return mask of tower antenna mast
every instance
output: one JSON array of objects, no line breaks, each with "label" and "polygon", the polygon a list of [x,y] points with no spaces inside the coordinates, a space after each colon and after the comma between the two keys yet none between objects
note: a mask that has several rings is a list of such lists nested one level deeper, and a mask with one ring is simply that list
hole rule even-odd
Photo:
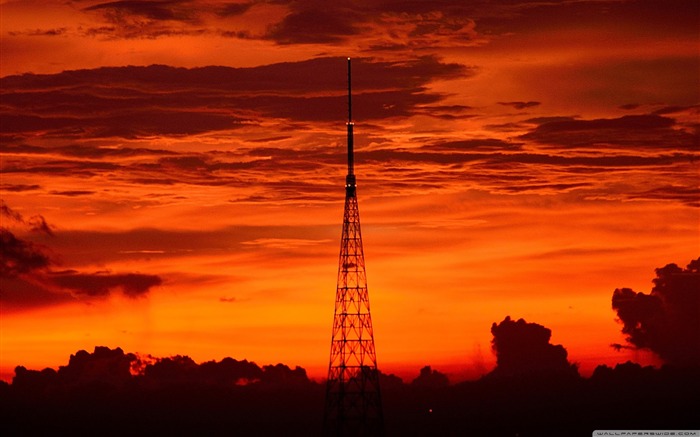
[{"label": "tower antenna mast", "polygon": [[324,436],[380,436],[384,434],[383,415],[379,384],[379,380],[367,284],[354,170],[354,150],[351,93],[351,61],[348,57],[348,120],[347,124],[348,170],[345,187],[345,200],[334,314],[323,427]]},{"label": "tower antenna mast", "polygon": [[348,123],[352,123],[352,97],[351,70],[351,60],[348,56],[347,62],[348,72]]},{"label": "tower antenna mast", "polygon": [[347,133],[348,164],[348,173],[346,179],[346,191],[351,189],[354,195],[356,183],[354,172],[354,135],[353,131],[354,127],[354,123],[352,120],[352,97],[351,74],[351,60],[349,57],[347,61],[348,75],[348,110]]}]

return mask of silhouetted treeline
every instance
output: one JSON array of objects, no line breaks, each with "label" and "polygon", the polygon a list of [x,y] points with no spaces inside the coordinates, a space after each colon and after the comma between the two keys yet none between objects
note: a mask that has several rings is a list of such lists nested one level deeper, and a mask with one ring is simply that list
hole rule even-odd
[{"label": "silhouetted treeline", "polygon": [[[564,346],[550,344],[551,330],[541,325],[507,317],[491,327],[497,367],[479,380],[450,385],[447,375],[426,365],[410,384],[393,375],[379,374],[388,436],[479,436],[560,437],[590,436],[595,429],[700,429],[700,353],[700,259],[695,259],[684,270],[673,263],[657,270],[650,295],[626,289],[614,290],[612,304],[619,317],[629,346],[615,346],[651,349],[670,364],[658,369],[629,362],[614,367],[598,366],[590,378],[582,378],[575,363],[570,363]],[[82,350],[71,356],[67,366],[37,371],[17,366],[12,384],[0,382],[0,434],[4,436],[47,435],[96,436],[151,435],[315,436],[321,432],[325,385],[308,379],[305,369],[278,364],[261,367],[252,362],[230,358],[198,364],[185,355],[166,358],[140,357],[117,348],[96,347],[92,354]]]},{"label": "silhouetted treeline", "polygon": [[[325,385],[309,380],[303,368],[292,369],[282,364],[261,367],[251,362],[226,358],[218,362],[196,363],[188,357],[179,356],[142,362],[136,355],[125,353],[120,349],[97,347],[93,353],[81,351],[72,356],[67,366],[39,371],[17,367],[12,384],[0,383],[1,435],[159,435],[314,436],[320,433]],[[696,368],[653,368],[627,363],[613,368],[599,366],[590,378],[581,378],[577,372],[530,368],[506,374],[497,369],[478,380],[449,385],[447,376],[426,366],[410,384],[393,375],[381,375],[387,435],[406,436],[590,436],[593,429],[696,429],[700,424],[696,414],[700,390],[700,370]],[[505,319],[503,323],[520,323]]]}]

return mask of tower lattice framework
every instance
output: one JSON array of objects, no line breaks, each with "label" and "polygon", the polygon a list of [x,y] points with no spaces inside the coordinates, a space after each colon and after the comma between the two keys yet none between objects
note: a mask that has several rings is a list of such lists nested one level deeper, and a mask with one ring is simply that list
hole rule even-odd
[{"label": "tower lattice framework", "polygon": [[367,282],[354,171],[353,129],[350,79],[351,79],[350,59],[348,57],[348,117],[347,130],[348,152],[348,171],[345,187],[346,191],[334,315],[324,418],[324,434],[330,436],[374,436],[383,435],[383,416],[376,356]]}]

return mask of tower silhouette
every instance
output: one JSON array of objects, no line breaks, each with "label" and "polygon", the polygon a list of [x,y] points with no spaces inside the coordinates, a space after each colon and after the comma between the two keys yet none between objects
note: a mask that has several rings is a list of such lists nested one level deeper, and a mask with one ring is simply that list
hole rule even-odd
[{"label": "tower silhouette", "polygon": [[372,436],[383,435],[383,417],[377,365],[366,275],[354,170],[354,149],[351,90],[351,61],[348,57],[348,117],[347,128],[348,170],[345,187],[345,201],[337,284],[324,417],[324,436]]}]

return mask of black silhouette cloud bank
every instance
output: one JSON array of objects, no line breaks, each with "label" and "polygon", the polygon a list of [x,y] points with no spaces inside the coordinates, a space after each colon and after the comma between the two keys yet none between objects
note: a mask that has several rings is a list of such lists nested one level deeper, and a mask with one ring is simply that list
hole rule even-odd
[{"label": "black silhouette cloud bank", "polygon": [[[198,363],[184,354],[163,358],[124,352],[121,348],[97,346],[92,353],[82,350],[70,356],[68,364],[57,369],[30,370],[18,365],[12,384],[0,382],[0,416],[4,430],[21,435],[66,433],[72,435],[123,435],[137,430],[142,434],[168,435],[223,434],[266,436],[278,435],[320,436],[323,411],[324,384],[308,379],[305,369],[281,364],[260,366],[251,361],[228,358]],[[693,429],[697,427],[696,408],[697,393],[700,388],[699,367],[666,367],[657,369],[628,362],[614,367],[598,366],[590,379],[582,378],[568,360],[564,346],[550,344],[551,331],[540,324],[507,318],[492,325],[494,351],[497,356],[497,368],[479,380],[450,385],[447,375],[426,365],[409,385],[394,375],[380,374],[387,433],[391,435],[422,436],[426,435],[553,436],[589,436],[594,429]]]},{"label": "black silhouette cloud bank", "polygon": [[616,311],[619,321],[623,324],[622,331],[626,336],[626,341],[635,348],[645,348],[654,352],[667,363],[684,366],[700,366],[700,258],[691,261],[685,269],[675,264],[669,264],[662,268],[656,269],[656,276],[653,280],[654,285],[650,294],[638,293],[628,288],[615,289],[612,298],[612,308]]},{"label": "black silhouette cloud bank", "polygon": [[522,374],[542,373],[579,375],[576,366],[568,362],[566,349],[561,345],[554,345],[550,344],[551,330],[541,325],[534,323],[529,323],[522,319],[514,321],[508,316],[498,324],[494,323],[490,329],[493,335],[492,346],[497,358],[497,365],[491,374],[502,376],[512,376]]}]

